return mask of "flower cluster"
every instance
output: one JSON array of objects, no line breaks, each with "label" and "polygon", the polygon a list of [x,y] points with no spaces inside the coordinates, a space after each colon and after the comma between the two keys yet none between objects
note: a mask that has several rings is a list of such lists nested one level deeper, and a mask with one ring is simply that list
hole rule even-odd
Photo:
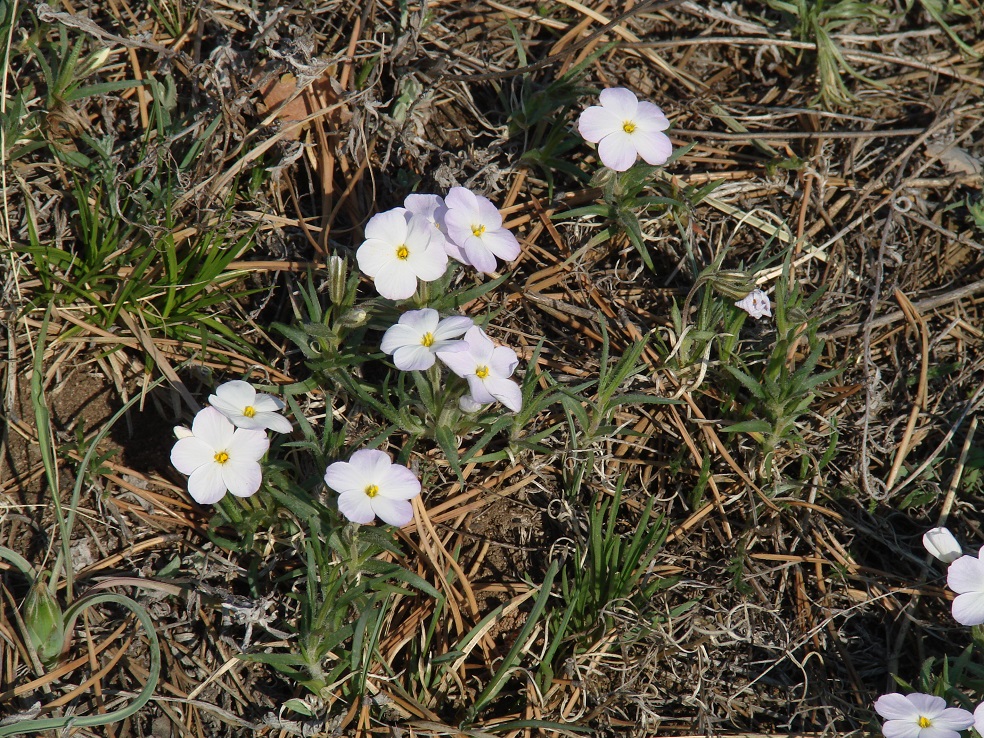
[{"label": "flower cluster", "polygon": [[923,538],[923,543],[928,552],[944,563],[948,564],[947,586],[958,595],[952,602],[952,613],[955,620],[962,625],[973,626],[984,624],[984,546],[980,550],[977,556],[963,555],[961,545],[947,528],[938,527],[927,531]]},{"label": "flower cluster", "polygon": [[515,259],[520,253],[520,244],[511,232],[503,227],[501,214],[491,201],[463,187],[453,187],[445,198],[428,194],[411,194],[405,200],[403,206],[374,215],[366,225],[365,240],[358,249],[356,256],[360,269],[372,278],[380,295],[393,300],[409,299],[416,292],[418,281],[431,282],[445,274],[449,257],[486,274],[492,274],[497,266],[497,257],[507,261]]},{"label": "flower cluster", "polygon": [[258,393],[249,383],[237,380],[222,384],[209,399],[211,405],[198,412],[190,429],[180,426],[174,429],[177,440],[171,451],[171,462],[180,472],[189,476],[188,492],[199,504],[215,504],[228,492],[239,497],[249,497],[259,489],[262,479],[259,461],[270,447],[266,429],[286,433],[292,430],[291,422],[278,412],[284,408],[284,402],[271,395]]},{"label": "flower cluster", "polygon": [[461,408],[471,413],[485,405],[498,401],[516,413],[522,409],[522,394],[518,384],[510,379],[518,364],[518,357],[511,348],[496,345],[468,316],[454,316],[441,319],[437,310],[426,308],[404,313],[397,323],[388,328],[383,337],[381,347],[385,353],[393,355],[395,365],[402,371],[423,370],[430,368],[438,358],[454,373],[468,382],[470,394],[460,401]]}]

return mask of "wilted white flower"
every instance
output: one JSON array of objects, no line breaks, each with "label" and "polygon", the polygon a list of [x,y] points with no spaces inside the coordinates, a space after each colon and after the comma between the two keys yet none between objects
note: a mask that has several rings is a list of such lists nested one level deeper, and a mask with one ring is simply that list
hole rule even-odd
[{"label": "wilted white flower", "polygon": [[952,602],[952,612],[954,619],[962,625],[969,626],[984,624],[984,559],[984,546],[977,557],[967,555],[959,557],[949,565],[947,580],[948,587],[959,595]]},{"label": "wilted white flower", "polygon": [[672,143],[663,132],[671,124],[658,106],[648,102],[640,102],[630,90],[623,88],[608,88],[600,93],[601,106],[592,106],[583,111],[578,122],[578,130],[585,140],[598,144],[598,154],[604,164],[615,171],[626,171],[634,164],[638,154],[650,165],[665,164],[672,152]]},{"label": "wilted white flower", "polygon": [[420,482],[408,468],[394,464],[388,454],[380,450],[362,449],[354,453],[348,462],[336,462],[328,466],[324,479],[329,487],[339,493],[338,506],[341,513],[352,522],[368,524],[378,517],[388,524],[400,527],[409,523],[413,516],[411,500],[422,492]]},{"label": "wilted white flower", "polygon": [[454,352],[466,350],[465,343],[457,339],[473,325],[472,319],[464,316],[452,316],[441,320],[438,312],[434,309],[427,308],[405,312],[400,318],[398,323],[388,328],[383,337],[381,347],[384,352],[393,355],[395,365],[402,371],[424,370],[434,365],[438,351]]},{"label": "wilted white flower", "polygon": [[477,402],[469,393],[459,398],[459,409],[466,413],[471,414],[476,413],[484,407],[483,403]]},{"label": "wilted white flower", "polygon": [[752,317],[756,319],[763,317],[763,316],[772,317],[771,304],[769,297],[764,291],[757,289],[752,291],[743,299],[734,303],[738,307],[745,311]]},{"label": "wilted white flower", "polygon": [[471,397],[474,402],[482,404],[489,404],[497,400],[514,412],[519,412],[522,407],[522,392],[517,383],[509,379],[518,365],[518,357],[512,349],[504,346],[496,346],[480,327],[474,326],[468,330],[463,339],[469,349],[453,353],[439,352],[439,357],[454,373],[468,381]]},{"label": "wilted white flower", "polygon": [[448,258],[441,235],[424,217],[413,215],[402,207],[374,215],[367,224],[365,231],[366,239],[359,247],[356,254],[360,269],[374,279],[377,291],[384,297],[396,300],[408,299],[416,292],[418,279],[426,282],[436,280],[444,274]]},{"label": "wilted white flower", "polygon": [[223,384],[218,387],[215,394],[209,396],[209,403],[231,421],[237,427],[255,430],[269,429],[282,433],[289,433],[293,430],[291,422],[278,412],[284,409],[285,403],[275,396],[263,393],[257,393],[254,387],[246,381],[234,380]]},{"label": "wilted white flower", "polygon": [[249,497],[257,491],[263,478],[259,462],[269,447],[269,439],[264,431],[237,428],[215,408],[208,407],[198,412],[189,431],[185,428],[174,429],[179,439],[172,449],[170,457],[173,465],[184,474],[189,475],[188,492],[199,504],[213,504],[222,498],[227,490],[237,497]]},{"label": "wilted white flower", "polygon": [[944,527],[936,527],[925,532],[922,541],[927,551],[933,556],[944,563],[950,563],[962,555],[962,549],[959,543],[950,531]]},{"label": "wilted white flower", "polygon": [[445,247],[451,257],[486,274],[494,272],[497,266],[496,256],[508,262],[515,259],[521,251],[518,240],[510,231],[502,227],[502,216],[490,200],[463,187],[453,187],[445,199],[447,210],[444,215],[447,239]]},{"label": "wilted white flower", "polygon": [[883,726],[883,734],[888,738],[959,738],[959,732],[971,726],[974,722],[974,717],[969,711],[959,708],[947,708],[945,700],[941,697],[920,693],[906,695],[891,693],[880,697],[875,703],[875,711],[886,720]]}]

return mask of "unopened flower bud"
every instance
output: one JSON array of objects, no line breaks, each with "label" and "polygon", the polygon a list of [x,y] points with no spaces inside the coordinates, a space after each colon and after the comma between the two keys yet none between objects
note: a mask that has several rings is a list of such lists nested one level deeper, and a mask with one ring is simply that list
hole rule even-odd
[{"label": "unopened flower bud", "polygon": [[746,297],[755,287],[754,279],[747,272],[739,270],[721,270],[708,275],[708,279],[713,289],[726,298],[733,300],[740,300]]},{"label": "unopened flower bud", "polygon": [[347,295],[347,288],[348,270],[346,258],[333,255],[328,258],[327,266],[328,274],[327,281],[329,298],[333,304],[338,305],[343,304]]},{"label": "unopened flower bud", "polygon": [[338,320],[339,325],[346,328],[355,328],[364,324],[368,319],[368,313],[365,309],[356,307],[345,312]]},{"label": "unopened flower bud", "polygon": [[23,619],[33,646],[42,662],[49,663],[61,653],[65,639],[63,616],[61,609],[48,587],[44,579],[39,577],[32,586],[24,603]]}]

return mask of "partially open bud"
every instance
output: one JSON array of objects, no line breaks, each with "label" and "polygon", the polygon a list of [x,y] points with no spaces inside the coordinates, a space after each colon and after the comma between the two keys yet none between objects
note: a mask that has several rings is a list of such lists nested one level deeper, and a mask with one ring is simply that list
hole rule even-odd
[{"label": "partially open bud", "polygon": [[346,328],[355,328],[364,324],[369,318],[368,312],[362,308],[355,307],[345,312],[338,320],[338,324]]},{"label": "partially open bud", "polygon": [[962,556],[962,549],[959,543],[950,531],[944,527],[937,527],[927,531],[923,536],[923,545],[930,554],[942,562],[948,564]]},{"label": "partially open bud", "polygon": [[329,298],[333,304],[338,305],[344,304],[347,294],[347,290],[348,268],[346,259],[337,255],[333,255],[328,258],[327,266],[328,274],[327,281]]},{"label": "partially open bud", "polygon": [[31,641],[42,663],[50,663],[61,653],[65,640],[64,625],[62,611],[43,578],[39,577],[34,583],[28,593],[23,606],[23,619]]}]

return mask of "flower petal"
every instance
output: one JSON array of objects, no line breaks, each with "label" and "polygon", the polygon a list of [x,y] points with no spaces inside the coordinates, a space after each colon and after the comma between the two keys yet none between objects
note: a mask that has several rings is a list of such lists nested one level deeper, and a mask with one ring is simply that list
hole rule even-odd
[{"label": "flower petal", "polygon": [[459,210],[465,212],[469,218],[477,211],[476,195],[468,189],[463,187],[452,187],[445,199],[445,204],[450,209],[447,215],[451,215],[454,211]]},{"label": "flower petal", "polygon": [[189,475],[201,467],[214,462],[215,449],[193,435],[178,440],[172,448],[170,459],[173,466],[183,474]]},{"label": "flower petal", "polygon": [[412,251],[406,263],[419,278],[424,281],[433,281],[440,278],[446,270],[448,261],[447,251],[435,241],[431,241],[426,248]]},{"label": "flower petal", "polygon": [[365,230],[365,240],[379,240],[393,246],[406,242],[408,228],[407,219],[407,211],[403,208],[394,208],[375,215],[368,221]]},{"label": "flower petal", "polygon": [[899,693],[890,693],[879,697],[874,704],[875,711],[882,717],[888,720],[917,720],[920,715],[919,709],[909,698]]},{"label": "flower petal", "polygon": [[604,107],[615,115],[621,120],[633,120],[637,117],[638,107],[638,100],[635,94],[625,88],[608,88],[600,92],[599,99]]},{"label": "flower petal", "polygon": [[396,244],[376,239],[371,239],[363,242],[357,250],[356,257],[360,270],[371,277],[374,277],[387,267],[398,260],[396,254]]},{"label": "flower petal", "polygon": [[410,469],[398,464],[392,464],[384,473],[380,481],[380,496],[396,499],[410,499],[417,496],[421,493],[421,483]]},{"label": "flower petal", "polygon": [[362,471],[367,484],[376,484],[382,486],[382,482],[392,464],[392,458],[386,453],[377,449],[360,449],[354,453],[350,459],[350,463]]},{"label": "flower petal", "polygon": [[513,412],[519,412],[522,408],[522,393],[521,389],[517,383],[511,380],[492,374],[484,380],[485,387],[492,396]]},{"label": "flower petal", "polygon": [[946,702],[944,698],[938,696],[915,692],[906,696],[906,699],[913,705],[919,716],[923,716],[929,718],[933,718],[943,712],[946,708]]},{"label": "flower petal", "polygon": [[219,450],[225,449],[231,441],[236,428],[224,415],[214,408],[207,407],[197,413],[192,424],[192,430],[195,436],[214,449]]},{"label": "flower petal", "polygon": [[634,119],[637,129],[646,132],[666,130],[671,124],[659,106],[649,102],[644,101],[640,101]]},{"label": "flower petal", "polygon": [[239,428],[235,432],[230,442],[224,449],[229,455],[231,460],[236,462],[245,461],[257,463],[269,449],[269,439],[265,431]]},{"label": "flower petal", "polygon": [[477,237],[470,237],[464,243],[463,249],[468,264],[472,266],[477,270],[485,274],[490,274],[495,271],[497,264],[496,258],[486,246],[482,239]]},{"label": "flower petal", "polygon": [[955,620],[962,625],[967,626],[972,626],[984,624],[984,591],[979,591],[961,594],[956,597],[952,604],[952,613]]},{"label": "flower petal", "polygon": [[257,413],[262,412],[278,412],[284,409],[286,406],[285,402],[279,398],[269,394],[262,393],[258,393],[251,405]]},{"label": "flower petal", "polygon": [[347,492],[340,494],[337,502],[339,511],[350,521],[361,524],[367,524],[372,522],[375,518],[375,513],[371,505],[371,500],[362,490]]},{"label": "flower petal", "polygon": [[672,143],[666,135],[658,131],[650,132],[637,131],[632,136],[633,143],[640,156],[649,164],[655,166],[665,164],[672,154]]},{"label": "flower petal", "polygon": [[502,217],[500,212],[496,206],[487,198],[479,195],[475,195],[477,210],[477,219],[479,223],[485,226],[487,230],[491,231],[500,229],[502,224]]},{"label": "flower petal", "polygon": [[473,319],[466,316],[450,316],[440,321],[439,323],[432,331],[435,341],[442,341],[458,337],[462,335],[475,324]]},{"label": "flower petal", "polygon": [[607,136],[599,142],[598,151],[599,156],[605,165],[616,171],[627,171],[635,162],[637,153],[632,136],[622,131],[618,131]]},{"label": "flower petal", "polygon": [[882,731],[885,738],[921,738],[922,729],[915,720],[890,720],[882,726]]},{"label": "flower petal", "polygon": [[413,509],[411,503],[403,499],[393,499],[379,495],[369,500],[373,513],[386,523],[397,527],[401,527],[409,523],[413,518]]},{"label": "flower petal", "polygon": [[487,388],[485,381],[472,374],[466,378],[468,383],[471,396],[474,401],[483,405],[491,404],[497,400]]},{"label": "flower petal", "polygon": [[984,592],[984,561],[976,557],[968,556],[960,556],[949,565],[947,576],[947,583],[950,589],[959,594],[971,592]]},{"label": "flower petal", "polygon": [[402,371],[422,371],[427,369],[434,365],[436,358],[435,354],[429,349],[418,343],[417,345],[409,345],[398,348],[393,354],[393,361],[395,366]]},{"label": "flower petal", "polygon": [[407,346],[420,345],[423,331],[420,331],[417,327],[402,323],[398,323],[389,327],[384,334],[380,346],[381,350],[385,353],[392,354],[399,349]]},{"label": "flower petal", "polygon": [[939,728],[944,730],[961,731],[970,727],[974,724],[974,716],[970,711],[960,708],[948,707],[940,713],[932,718],[932,728]]},{"label": "flower petal", "polygon": [[510,377],[518,366],[518,356],[511,348],[504,346],[497,346],[493,351],[490,363],[493,373],[504,378]]},{"label": "flower petal", "polygon": [[483,234],[482,240],[486,248],[494,254],[505,261],[511,261],[519,256],[521,249],[520,243],[514,235],[508,229],[500,228],[493,231],[489,231]]},{"label": "flower petal", "polygon": [[962,548],[952,533],[946,527],[936,527],[925,532],[922,538],[923,545],[929,553],[937,559],[945,563],[951,563],[962,555]]},{"label": "flower petal", "polygon": [[592,106],[583,111],[578,120],[578,131],[585,140],[592,143],[597,143],[612,133],[622,130],[624,120],[620,118],[612,111],[600,106]]},{"label": "flower petal", "polygon": [[247,459],[239,459],[231,458],[225,464],[217,464],[220,469],[223,482],[228,491],[238,497],[248,497],[256,493],[262,481],[262,473],[260,465],[255,461],[251,461]]},{"label": "flower petal", "polygon": [[331,464],[327,467],[324,479],[327,486],[340,494],[354,492],[363,493],[368,483],[365,475],[362,470],[348,462],[340,461]]},{"label": "flower petal", "polygon": [[474,375],[478,365],[470,350],[462,351],[441,351],[436,352],[438,357],[453,373],[462,378],[466,378]]},{"label": "flower petal", "polygon": [[383,297],[394,300],[401,300],[410,298],[417,289],[417,275],[408,268],[406,264],[398,259],[394,259],[374,276],[374,282],[378,293]]},{"label": "flower petal", "polygon": [[225,496],[227,488],[223,479],[221,465],[214,462],[199,467],[188,479],[188,493],[200,504],[214,504]]},{"label": "flower petal", "polygon": [[253,418],[259,420],[263,428],[286,434],[293,432],[293,426],[290,420],[279,413],[269,412],[258,412]]},{"label": "flower petal", "polygon": [[213,404],[212,397],[216,396],[225,402],[237,407],[241,410],[246,406],[253,405],[257,394],[255,389],[250,383],[240,380],[233,380],[220,385],[216,390],[215,395],[210,396],[209,402]]}]

